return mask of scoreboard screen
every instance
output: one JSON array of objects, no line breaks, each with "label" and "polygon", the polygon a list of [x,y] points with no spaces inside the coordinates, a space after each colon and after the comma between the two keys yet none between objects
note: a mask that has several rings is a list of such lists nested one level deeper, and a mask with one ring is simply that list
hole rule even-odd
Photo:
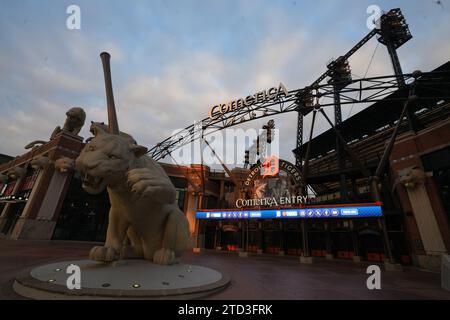
[{"label": "scoreboard screen", "polygon": [[266,210],[240,210],[236,211],[230,210],[222,210],[198,211],[196,214],[197,219],[298,219],[321,218],[347,218],[370,217],[382,217],[382,209],[380,205],[365,205],[363,206],[348,206],[326,207],[315,207],[293,208]]}]

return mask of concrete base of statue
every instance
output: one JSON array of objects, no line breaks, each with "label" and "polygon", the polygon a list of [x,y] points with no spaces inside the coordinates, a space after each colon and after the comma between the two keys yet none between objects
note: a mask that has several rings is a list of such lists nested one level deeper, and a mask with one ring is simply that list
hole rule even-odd
[{"label": "concrete base of statue", "polygon": [[239,251],[238,253],[239,257],[243,257],[244,258],[248,257],[248,252],[244,251]]},{"label": "concrete base of statue", "polygon": [[314,258],[311,256],[300,256],[300,263],[305,264],[312,264],[314,262]]},{"label": "concrete base of statue", "polygon": [[387,261],[384,262],[385,270],[388,271],[392,271],[396,272],[403,271],[403,269],[402,265],[398,263],[394,263]]},{"label": "concrete base of statue", "polygon": [[[17,276],[13,285],[15,292],[22,296],[32,299],[42,300],[89,299],[194,299],[204,297],[224,289],[230,284],[230,277],[216,270],[200,266],[181,264],[176,264],[168,266],[157,265],[145,260],[124,260],[107,264],[100,263],[89,260],[77,260],[60,262],[44,265],[27,270]],[[74,274],[65,273],[69,265],[80,266],[81,289],[69,289],[67,285],[68,280],[73,280]]]}]

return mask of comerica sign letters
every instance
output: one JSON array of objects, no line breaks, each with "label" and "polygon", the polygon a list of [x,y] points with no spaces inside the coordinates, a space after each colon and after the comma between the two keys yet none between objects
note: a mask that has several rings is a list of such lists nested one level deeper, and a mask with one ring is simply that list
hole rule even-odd
[{"label": "comerica sign letters", "polygon": [[209,114],[210,119],[214,120],[227,113],[233,111],[243,108],[252,106],[252,105],[264,102],[274,101],[280,97],[289,95],[288,91],[284,85],[281,82],[278,87],[273,87],[267,90],[264,90],[253,95],[250,95],[245,98],[241,98],[234,100],[230,101],[226,103],[217,104],[211,107]]},{"label": "comerica sign letters", "polygon": [[249,207],[262,206],[266,206],[273,207],[271,206],[290,205],[297,205],[306,204],[310,198],[309,196],[292,196],[288,197],[282,197],[278,198],[272,197],[266,198],[244,199],[236,199],[236,208]]}]

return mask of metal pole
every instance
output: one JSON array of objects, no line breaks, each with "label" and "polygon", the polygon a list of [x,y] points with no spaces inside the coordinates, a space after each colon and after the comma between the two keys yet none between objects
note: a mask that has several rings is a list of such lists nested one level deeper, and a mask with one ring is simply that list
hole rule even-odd
[{"label": "metal pole", "polygon": [[[340,173],[340,188],[341,200],[346,201],[348,197],[348,193],[346,183],[346,175],[342,172],[344,168],[344,160],[342,150],[342,145],[340,140],[338,136],[336,136],[336,154],[338,162],[338,166]],[[342,115],[340,99],[340,90],[337,84],[333,85],[334,92],[333,97],[334,95],[335,127],[340,125],[342,121]]]},{"label": "metal pole", "polygon": [[343,149],[346,151],[350,158],[353,164],[358,167],[363,174],[367,177],[370,177],[370,172],[359,159],[355,153],[347,146],[346,147],[346,142],[340,133],[323,110],[324,109],[320,109],[320,111],[335,132],[337,137],[338,137],[342,144]]},{"label": "metal pole", "polygon": [[246,242],[246,246],[245,251],[248,252],[249,242],[249,222],[247,219],[246,224],[247,231]]},{"label": "metal pole", "polygon": [[417,96],[412,95],[411,94],[405,102],[399,119],[394,129],[387,147],[386,148],[384,152],[381,160],[376,170],[375,175],[376,177],[380,178],[382,174],[383,174],[388,161],[388,159],[392,151],[397,135],[401,124],[406,112],[407,112],[409,104],[416,101],[417,100]]},{"label": "metal pole", "polygon": [[216,225],[215,229],[214,238],[214,251],[217,247],[217,232],[218,230]]},{"label": "metal pole", "polygon": [[245,233],[244,222],[242,221],[240,221],[241,229],[241,249],[244,250],[245,244]]},{"label": "metal pole", "polygon": [[308,257],[309,255],[308,238],[307,231],[307,227],[304,219],[302,219],[302,229],[303,247],[303,255],[304,257]]},{"label": "metal pole", "polygon": [[[299,111],[298,111],[297,130],[297,136],[296,147],[297,149],[301,147],[303,144],[303,114]],[[299,168],[301,168],[302,164],[302,160],[300,155],[296,155],[296,166]]]},{"label": "metal pole", "polygon": [[[385,221],[385,217],[384,216],[380,218],[379,219],[380,225],[383,237],[383,244],[387,258],[388,259],[390,263],[395,263],[392,252],[388,235]],[[375,202],[380,202],[381,200],[380,189],[378,185],[379,181],[378,177],[376,177],[378,176],[372,177],[371,182],[372,190]]]},{"label": "metal pole", "polygon": [[405,82],[403,76],[403,74],[400,62],[397,52],[389,36],[386,43],[386,45],[387,49],[390,56],[394,71],[395,74],[397,78],[397,82],[400,89],[405,87]]},{"label": "metal pole", "polygon": [[340,89],[335,83],[333,86],[334,93],[333,91],[334,102],[334,106],[335,122],[335,126],[337,126],[341,124],[342,120],[342,115],[340,97]]},{"label": "metal pole", "polygon": [[[200,229],[200,222],[197,218],[196,221],[196,248],[199,248],[199,239],[200,233],[199,235]],[[202,209],[202,205],[203,197],[199,192],[198,194],[198,204],[197,206],[198,210]]]},{"label": "metal pole", "polygon": [[119,127],[117,117],[114,100],[113,90],[112,85],[110,65],[110,55],[106,52],[101,52],[100,57],[102,62],[104,74],[105,87],[107,102],[108,119],[109,133],[118,135],[120,131],[119,132]]},{"label": "metal pole", "polygon": [[306,188],[307,184],[307,179],[309,163],[310,154],[310,150],[312,141],[312,137],[315,123],[316,115],[317,111],[315,109],[313,112],[312,119],[312,123],[311,125],[309,139],[305,156],[305,162],[303,166],[303,173],[302,171],[303,178],[303,182],[304,186],[302,186]]},{"label": "metal pole", "polygon": [[[403,75],[403,73],[398,55],[393,43],[391,39],[388,37],[386,44],[387,49],[390,56],[394,71],[396,76],[399,89],[405,88],[406,84]],[[415,133],[419,130],[419,125],[417,119],[412,110],[409,109],[406,111],[409,128]]]}]

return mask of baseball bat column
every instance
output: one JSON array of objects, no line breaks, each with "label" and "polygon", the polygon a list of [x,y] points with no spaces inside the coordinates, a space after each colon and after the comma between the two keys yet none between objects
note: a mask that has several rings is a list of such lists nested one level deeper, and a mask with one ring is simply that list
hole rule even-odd
[{"label": "baseball bat column", "polygon": [[104,75],[105,87],[107,103],[108,119],[109,133],[117,135],[119,134],[119,128],[114,99],[113,92],[111,76],[110,62],[110,58],[111,58],[110,54],[106,52],[101,52],[100,57],[102,62]]}]

